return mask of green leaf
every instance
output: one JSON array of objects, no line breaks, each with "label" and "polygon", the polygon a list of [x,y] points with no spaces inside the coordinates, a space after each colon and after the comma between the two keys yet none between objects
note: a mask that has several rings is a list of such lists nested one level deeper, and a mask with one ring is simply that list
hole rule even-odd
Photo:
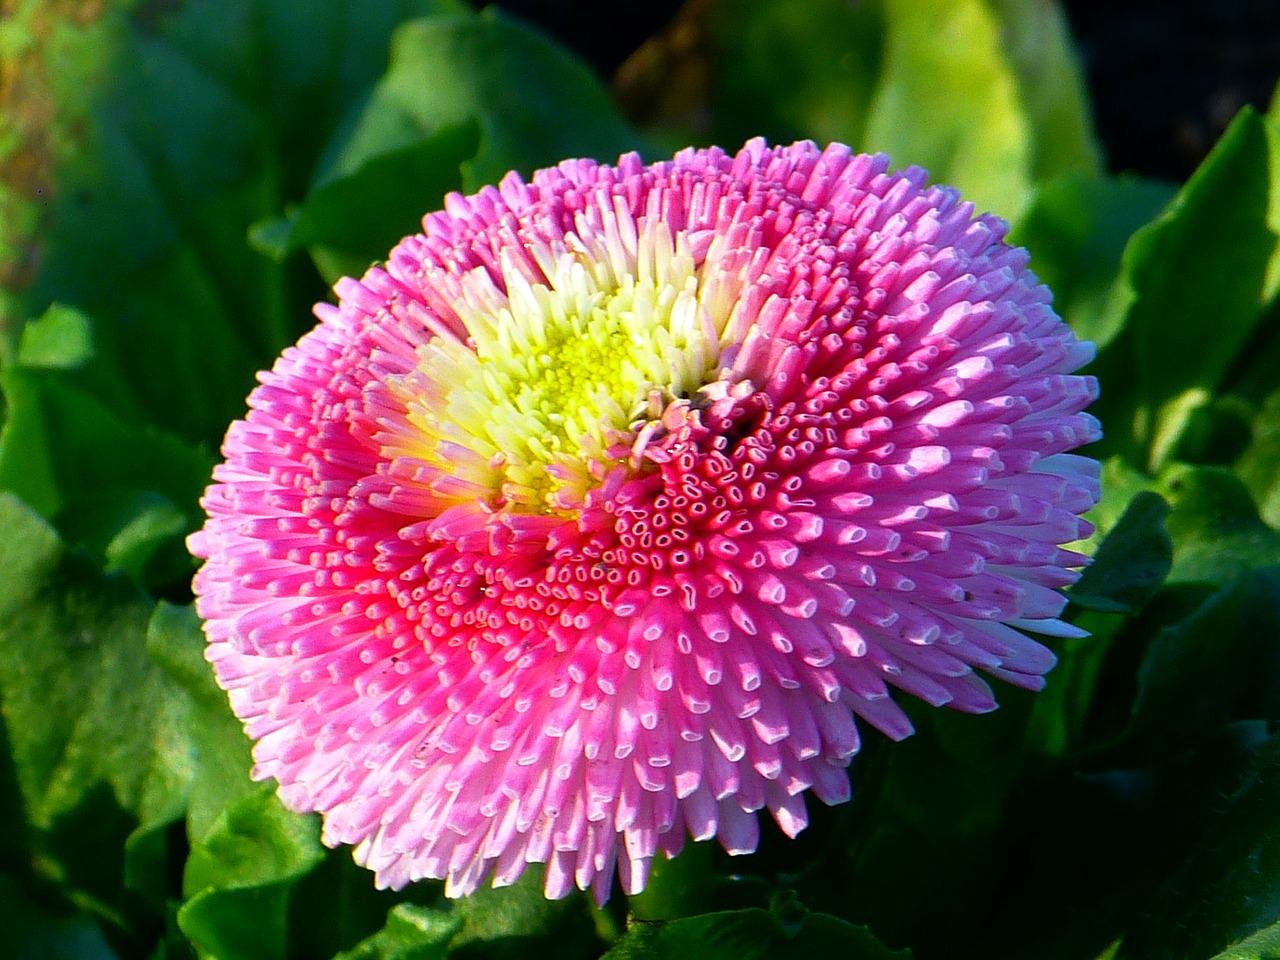
[{"label": "green leaf", "polygon": [[356,121],[346,148],[359,158],[371,156],[382,143],[394,149],[406,146],[411,130],[420,138],[437,134],[444,128],[478,123],[481,137],[476,155],[462,164],[462,189],[472,191],[497,182],[511,169],[526,173],[571,157],[591,157],[609,161],[644,144],[618,113],[604,87],[586,67],[536,31],[495,15],[422,18],[398,28],[392,40],[390,66]]},{"label": "green leaf", "polygon": [[192,847],[182,882],[188,898],[177,914],[178,925],[202,957],[215,957],[221,960],[284,960],[289,954],[288,911],[292,885],[321,862],[324,855],[319,840],[318,817],[302,817],[285,809],[276,796],[273,784],[265,784],[224,809],[207,835]]},{"label": "green leaf", "polygon": [[[301,248],[321,248],[312,255],[336,266],[325,274],[330,283],[342,275],[361,276],[370,263],[382,258],[403,237],[420,229],[424,213],[441,207],[445,193],[462,188],[460,165],[475,155],[479,144],[479,127],[473,122],[443,127],[404,146],[375,152],[353,164],[350,155],[343,157],[343,165],[355,167],[348,173],[326,178],[289,217],[256,225],[253,237],[259,248],[281,258]],[[378,150],[373,144],[363,144],[367,149]]]},{"label": "green leaf", "polygon": [[[776,144],[807,138],[823,143],[837,140],[855,146],[864,143],[869,104],[882,68],[886,30],[881,2],[849,4],[843,0],[814,0],[803,5],[783,0],[738,0],[714,5],[711,26],[717,49],[717,137],[727,149],[760,134]],[[779,76],[788,80],[780,86]]]},{"label": "green leaf", "polygon": [[681,853],[673,859],[657,858],[653,861],[645,890],[627,897],[628,912],[633,919],[645,921],[677,919],[711,911],[724,905],[716,903],[717,889],[706,881],[715,874],[712,867],[716,844],[709,842],[686,843]]},{"label": "green leaf", "polygon": [[101,577],[78,557],[65,552],[55,532],[10,494],[0,494],[0,689],[3,693],[3,712],[29,814],[37,826],[50,827],[58,816],[74,808],[94,783],[106,782],[123,809],[144,812],[161,803],[181,776],[161,765],[170,754],[156,746],[171,734],[176,698],[164,677],[148,663],[142,641],[153,603],[125,581]]},{"label": "green leaf", "polygon": [[184,875],[184,886],[190,894],[210,889],[230,889],[259,886],[299,876],[317,865],[322,855],[317,817],[300,816],[284,808],[276,795],[274,784],[260,784],[251,792],[226,807],[207,836],[193,846]]},{"label": "green leaf", "polygon": [[56,304],[49,308],[41,318],[25,325],[21,333],[16,362],[28,368],[74,370],[86,367],[94,356],[94,347],[92,325],[89,319],[77,310]]},{"label": "green leaf", "polygon": [[462,919],[435,909],[402,902],[388,913],[385,927],[352,948],[337,955],[333,960],[442,960],[448,954],[451,941],[462,925]]},{"label": "green leaf", "polygon": [[869,927],[885,943],[910,947],[922,955],[956,955],[963,944],[980,942],[990,923],[990,889],[999,883],[1011,804],[1020,787],[1026,761],[1024,741],[1031,696],[1004,686],[999,692],[1001,707],[994,715],[974,716],[903,702],[917,731],[902,743],[890,743],[869,732],[850,770],[853,802],[828,812],[811,801],[813,825],[793,845],[797,852],[780,866],[780,879],[795,887],[807,906]]},{"label": "green leaf", "polygon": [[[1036,173],[1057,173],[1070,168],[1096,169],[1096,157],[1070,156],[1065,164],[1049,154],[1037,158],[1037,132],[1034,118],[1023,98],[1030,93],[1010,58],[1007,29],[999,13],[983,0],[887,0],[885,65],[872,100],[863,147],[887,152],[900,164],[917,164],[928,169],[935,180],[957,187],[980,210],[991,210],[1011,219],[1027,204]],[[1035,52],[1042,65],[1053,63],[1052,43]],[[1054,84],[1037,83],[1033,93],[1041,95]],[[1022,14],[1029,13],[1035,5],[1018,2]],[[1071,90],[1070,81],[1059,89]],[[1079,79],[1071,77],[1078,90]]]},{"label": "green leaf", "polygon": [[1160,219],[1135,233],[1124,254],[1124,267],[1115,304],[1121,331],[1104,349],[1093,368],[1105,387],[1095,410],[1105,426],[1104,449],[1123,454],[1132,464],[1154,473],[1170,458],[1193,413],[1229,383],[1232,370],[1247,354],[1280,289],[1280,132],[1253,111],[1244,110]]},{"label": "green leaf", "polygon": [[1150,909],[1142,912],[1117,955],[1117,960],[1148,960],[1211,956],[1280,922],[1280,816],[1280,738],[1273,738],[1260,753],[1249,778],[1228,800],[1199,849],[1167,883]]},{"label": "green leaf", "polygon": [[1031,176],[1036,181],[1048,180],[1068,172],[1100,174],[1104,165],[1094,129],[1084,76],[1062,5],[1031,0],[988,0],[988,4],[1001,23],[1001,51],[1008,59],[1018,82],[1019,105],[1030,120],[1033,137]]},{"label": "green leaf", "polygon": [[502,888],[483,887],[468,897],[450,902],[451,913],[464,921],[450,948],[469,960],[518,960],[527,956],[554,955],[569,957],[598,955],[600,947],[593,916],[595,907],[581,894],[556,901],[547,900],[543,892],[543,868],[535,863],[529,867],[515,884]]},{"label": "green leaf", "polygon": [[1171,745],[1212,733],[1223,725],[1239,720],[1280,718],[1280,660],[1271,625],[1280,611],[1276,603],[1280,584],[1280,535],[1261,522],[1246,490],[1234,475],[1221,468],[1177,467],[1164,474],[1159,483],[1172,505],[1166,520],[1174,551],[1166,586],[1142,615],[1124,626],[1130,642],[1143,644],[1132,716],[1122,741],[1132,750],[1134,741]]},{"label": "green leaf", "polygon": [[283,218],[260,222],[251,234],[256,247],[278,259],[306,246],[330,283],[342,275],[361,275],[370,262],[381,258],[405,235],[420,229],[421,216],[440,207],[446,192],[495,183],[512,168],[526,172],[577,155],[609,160],[642,144],[613,107],[605,90],[585,67],[535,31],[497,17],[459,13],[427,18],[404,25],[393,39],[390,67],[365,104],[329,145],[304,203]]},{"label": "green leaf", "polygon": [[[308,307],[325,292],[318,278],[263,257],[244,243],[249,226],[301,199],[337,119],[355,109],[387,64],[387,44],[393,28],[407,17],[460,9],[447,0],[390,0],[384,3],[320,0],[301,5],[285,0],[228,0],[177,4],[105,4],[90,25],[59,23],[27,73],[50,80],[58,140],[47,150],[49,221],[41,236],[39,268],[19,290],[18,310],[30,317],[54,302],[71,304],[96,318],[96,350],[120,368],[137,419],[213,450],[242,406],[254,375],[313,323]],[[19,144],[35,158],[39,142]]]},{"label": "green leaf", "polygon": [[810,912],[794,901],[777,903],[772,910],[748,909],[709,914],[672,921],[635,924],[624,938],[605,955],[606,960],[668,960],[696,956],[705,960],[770,960],[801,956],[838,957],[856,960],[910,960],[910,951],[890,951],[864,927],[855,926],[830,915]]},{"label": "green leaf", "polygon": [[118,415],[100,396],[113,394],[118,372],[96,358],[95,329],[86,317],[66,308],[55,308],[25,330],[16,363],[0,373],[7,409],[0,437],[0,486],[16,493],[48,519],[71,544],[85,548],[107,572],[124,572],[151,589],[184,588],[195,567],[180,540],[199,521],[198,496],[208,482],[212,458],[175,436]]},{"label": "green leaf", "polygon": [[1280,621],[1280,565],[1248,571],[1212,595],[1188,615],[1175,620],[1156,633],[1141,664],[1132,720],[1125,736],[1129,740],[1144,738],[1165,745],[1174,745],[1202,737],[1233,721],[1258,719],[1280,722],[1280,644],[1275,643],[1275,624]]},{"label": "green leaf", "polygon": [[1122,253],[1130,237],[1165,207],[1175,191],[1163,183],[1127,177],[1099,179],[1073,172],[1038,184],[1026,212],[1018,219],[1011,234],[1011,241],[1026,247],[1032,254],[1031,268],[1053,292],[1055,308],[1078,336],[1103,347],[1116,336],[1120,317],[1107,307],[1121,264]]},{"label": "green leaf", "polygon": [[[1046,689],[1036,696],[1026,730],[1025,743],[1029,753],[1048,758],[1070,757],[1095,742],[1099,723],[1099,703],[1108,704],[1114,697],[1114,655],[1123,638],[1124,617],[1085,610],[1072,619],[1075,625],[1089,632],[1087,637],[1063,639],[1055,648],[1058,661],[1049,677]],[[1103,714],[1103,721],[1109,721],[1113,727],[1123,722],[1127,699],[1119,708],[1120,719]]]},{"label": "green leaf", "polygon": [[[1100,724],[1111,732],[1127,721],[1128,697],[1132,695],[1132,682],[1124,672],[1132,667],[1124,657],[1136,642],[1128,627],[1136,621],[1122,617],[1144,610],[1165,582],[1172,567],[1173,544],[1165,522],[1171,508],[1163,498],[1145,488],[1155,483],[1114,459],[1103,465],[1104,500],[1091,514],[1101,530],[1093,539],[1093,561],[1067,595],[1077,609],[1072,611],[1075,625],[1088,631],[1089,636],[1063,639],[1055,648],[1059,661],[1050,676],[1047,689],[1036,697],[1027,732],[1027,748],[1047,756],[1065,757],[1087,745],[1097,735]],[[1117,505],[1126,503],[1123,514],[1115,516]],[[1098,710],[1101,703],[1110,709]]]},{"label": "green leaf", "polygon": [[[938,955],[979,960],[1035,958],[1045,960],[1115,957],[1116,943],[1151,911],[1157,891],[1200,849],[1226,798],[1236,791],[1270,737],[1264,723],[1228,726],[1189,751],[1184,744],[1164,756],[1134,755],[1135,766],[1108,770],[1069,761],[1040,772],[1005,817],[1003,841],[993,853],[998,866],[986,885],[985,901],[976,908],[987,916],[979,933],[946,941]],[[1162,955],[1171,960],[1207,955],[1198,951]],[[1178,917],[1165,916],[1162,923],[1180,922]]]},{"label": "green leaf", "polygon": [[[322,853],[314,843],[314,818],[288,813],[269,797],[272,788],[250,780],[250,744],[203,654],[207,642],[192,608],[160,603],[148,627],[147,652],[188,696],[187,741],[194,770],[189,791],[186,827],[193,850],[187,873],[188,892],[200,900],[189,915],[184,912],[180,923],[205,951],[251,949],[237,940],[234,925],[259,909],[270,915],[270,926],[289,946],[290,956],[327,956],[375,933],[394,901],[391,894],[374,890],[372,873],[353,864],[348,848]],[[260,844],[273,851],[274,864],[267,864],[261,853],[240,857],[245,845]]]},{"label": "green leaf", "polygon": [[1236,460],[1246,452],[1253,440],[1254,409],[1248,401],[1234,392],[1239,382],[1234,375],[1229,379],[1236,381],[1227,388],[1233,392],[1208,398],[1205,403],[1191,410],[1171,455],[1173,459],[1193,464],[1224,465]]},{"label": "green leaf", "polygon": [[1102,541],[1114,528],[1135,497],[1144,492],[1158,492],[1158,485],[1155,479],[1135,468],[1121,457],[1111,457],[1103,460],[1101,474],[1102,498],[1086,516],[1094,526],[1094,531],[1088,539],[1070,546],[1087,555],[1094,555]]},{"label": "green leaf", "polygon": [[1251,568],[1280,563],[1280,532],[1268,527],[1261,519],[1247,489],[1236,475],[1225,468],[1197,467],[1193,468],[1173,468],[1161,477],[1161,486],[1173,507],[1167,521],[1175,546],[1175,554],[1169,582],[1202,581],[1220,583]]},{"label": "green leaf", "polygon": [[[322,862],[291,885],[288,909],[288,939],[292,956],[328,957],[344,950],[355,949],[389,925],[388,944],[404,943],[406,947],[424,946],[433,941],[428,932],[439,933],[441,942],[446,942],[443,930],[453,922],[447,914],[447,903],[439,896],[440,884],[432,881],[418,882],[402,892],[376,888],[373,872],[355,863],[348,846],[326,851]],[[421,935],[415,935],[401,923],[390,918],[388,913],[407,899],[414,901],[404,916],[422,927]],[[419,912],[417,906],[431,903],[433,910]],[[424,921],[434,913],[435,920],[429,924]]]},{"label": "green leaf", "polygon": [[1260,516],[1272,527],[1280,528],[1280,389],[1267,398],[1256,414],[1251,425],[1251,442],[1235,464],[1236,471],[1259,506]]},{"label": "green leaf", "polygon": [[1134,613],[1144,605],[1165,580],[1172,566],[1172,542],[1164,521],[1169,512],[1169,505],[1156,494],[1141,492],[1132,500],[1119,521],[1102,542],[1090,567],[1086,568],[1081,578],[1067,593],[1072,602],[1087,609],[1110,613]]},{"label": "green leaf", "polygon": [[856,4],[824,2],[817,7],[770,0],[725,5],[712,23],[720,67],[717,80],[723,115],[719,135],[728,146],[757,133],[782,142],[802,137],[848,143],[863,150],[888,152],[899,166],[915,164],[928,168],[934,180],[957,187],[980,208],[1013,218],[1025,206],[1032,181],[1070,171],[1097,173],[1099,164],[1080,78],[1060,10],[1051,5],[1023,0],[887,0]]},{"label": "green leaf", "polygon": [[146,657],[143,638],[154,604],[126,580],[101,576],[84,558],[65,551],[55,532],[14,495],[0,492],[0,706],[29,822],[36,828],[52,874],[103,915],[126,927],[135,923],[137,904],[122,891],[125,867],[122,856],[127,835],[139,824],[165,824],[180,816],[191,773],[184,735],[185,699]]},{"label": "green leaf", "polygon": [[212,668],[203,655],[206,643],[200,623],[192,607],[160,603],[148,625],[146,642],[148,655],[186,695],[188,707],[186,736],[194,767],[187,807],[187,830],[192,841],[198,842],[207,837],[226,808],[258,791],[259,787],[250,779],[250,743],[239,721],[231,711],[226,694],[216,684]]},{"label": "green leaf", "polygon": [[1213,956],[1210,960],[1276,960],[1280,955],[1280,922],[1277,922],[1244,939]]}]

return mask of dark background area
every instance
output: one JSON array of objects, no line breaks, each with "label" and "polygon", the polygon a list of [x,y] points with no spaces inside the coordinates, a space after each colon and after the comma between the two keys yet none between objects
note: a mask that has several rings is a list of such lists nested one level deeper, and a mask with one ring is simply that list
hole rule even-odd
[{"label": "dark background area", "polygon": [[[1266,110],[1280,75],[1280,0],[1117,0],[1110,2],[1075,0],[1064,5],[1085,69],[1100,137],[1112,172],[1129,171],[1180,182],[1192,172],[1241,106],[1249,103]],[[679,0],[634,0],[603,5],[596,0],[500,0],[495,4],[541,26],[579,53],[607,80],[647,38],[663,29],[685,5]]]},{"label": "dark background area", "polygon": [[1247,103],[1266,110],[1280,75],[1280,3],[1275,0],[1234,0],[1086,2],[1065,3],[1086,70],[1098,129],[1112,171],[1132,171],[1179,181],[1184,180],[1216,141],[1234,114]]}]

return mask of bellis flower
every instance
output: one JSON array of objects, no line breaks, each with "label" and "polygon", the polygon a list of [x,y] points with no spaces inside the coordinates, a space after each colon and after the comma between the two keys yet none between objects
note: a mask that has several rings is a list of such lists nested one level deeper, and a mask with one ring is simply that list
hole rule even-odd
[{"label": "bellis flower", "polygon": [[753,140],[738,153],[691,149],[650,167],[631,154],[612,167],[577,159],[466,197],[455,194],[362,279],[338,282],[339,304],[316,307],[320,323],[261,376],[203,500],[210,519],[189,545],[205,562],[194,583],[216,675],[255,744],[255,778],[276,778],[285,805],[323,814],[325,843],[348,844],[384,887],[443,877],[451,896],[513,882],[529,864],[544,864],[547,897],[590,888],[603,903],[617,872],[627,893],[643,889],[653,857],[714,836],[733,855],[756,848],[762,808],[791,836],[806,826],[805,791],[830,805],[849,798],[848,763],[860,746],[859,720],[896,740],[912,732],[893,691],[975,714],[996,706],[983,675],[1037,690],[1055,657],[1024,631],[1055,637],[1079,635],[1058,617],[1085,557],[1061,547],[1089,533],[1081,515],[1099,499],[1098,464],[1068,451],[1097,438],[1094,379],[1074,374],[1094,353],[1059,320],[1024,251],[1004,243],[1005,227],[913,168],[890,174],[887,158],[805,143],[775,149]]}]

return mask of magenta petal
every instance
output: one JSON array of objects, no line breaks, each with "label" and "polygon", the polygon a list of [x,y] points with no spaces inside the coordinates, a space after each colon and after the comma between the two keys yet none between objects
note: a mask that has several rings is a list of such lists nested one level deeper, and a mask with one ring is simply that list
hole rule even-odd
[{"label": "magenta petal", "polygon": [[1038,689],[1055,656],[1027,634],[1074,636],[1058,614],[1085,558],[1062,547],[1090,532],[1081,515],[1099,499],[1098,463],[1070,452],[1100,435],[1086,408],[1098,385],[1074,373],[1093,353],[1064,326],[1000,219],[979,215],[916,168],[890,174],[887,158],[805,143],[777,149],[753,140],[740,153],[688,149],[665,163],[573,161],[447,202],[362,279],[338,282],[339,305],[318,305],[319,325],[262,375],[245,419],[232,425],[204,504],[210,519],[188,544],[206,562],[194,581],[211,664],[255,744],[255,778],[276,778],[288,807],[323,813],[325,843],[347,843],[386,887],[439,877],[451,896],[514,882],[529,863],[543,864],[548,897],[588,888],[603,903],[617,875],[627,893],[643,889],[653,857],[714,836],[730,854],[755,850],[762,808],[791,836],[806,826],[805,791],[830,804],[849,799],[848,763],[862,742],[857,717],[894,740],[912,732],[892,690],[970,713],[996,707],[983,675]]}]

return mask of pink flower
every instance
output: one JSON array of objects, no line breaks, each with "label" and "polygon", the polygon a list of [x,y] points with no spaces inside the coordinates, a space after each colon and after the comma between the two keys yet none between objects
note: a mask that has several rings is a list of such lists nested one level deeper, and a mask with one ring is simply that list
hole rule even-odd
[{"label": "pink flower", "polygon": [[194,581],[212,664],[255,745],[255,778],[274,777],[289,808],[323,813],[326,843],[348,843],[385,886],[444,877],[450,896],[514,881],[530,863],[543,863],[548,897],[590,887],[604,901],[616,867],[626,892],[642,889],[653,857],[714,836],[732,854],[755,849],[762,807],[792,836],[806,825],[805,791],[832,805],[849,798],[848,762],[860,747],[857,717],[896,740],[912,731],[890,688],[969,713],[994,709],[992,693],[974,669],[1024,688],[1040,688],[1054,655],[1023,633],[1078,635],[1057,617],[1084,557],[1061,547],[1091,529],[1080,516],[1099,499],[1097,463],[1067,452],[1100,436],[1096,420],[1081,411],[1097,393],[1093,378],[1072,375],[1094,352],[1067,329],[998,218],[982,216],[916,168],[890,175],[887,158],[805,143],[778,149],[753,140],[736,155],[693,149],[651,166],[625,155],[615,168],[580,159],[447,202],[362,279],[338,282],[339,306],[318,305],[320,324],[262,375],[203,501],[210,519],[189,545],[206,563]]}]

